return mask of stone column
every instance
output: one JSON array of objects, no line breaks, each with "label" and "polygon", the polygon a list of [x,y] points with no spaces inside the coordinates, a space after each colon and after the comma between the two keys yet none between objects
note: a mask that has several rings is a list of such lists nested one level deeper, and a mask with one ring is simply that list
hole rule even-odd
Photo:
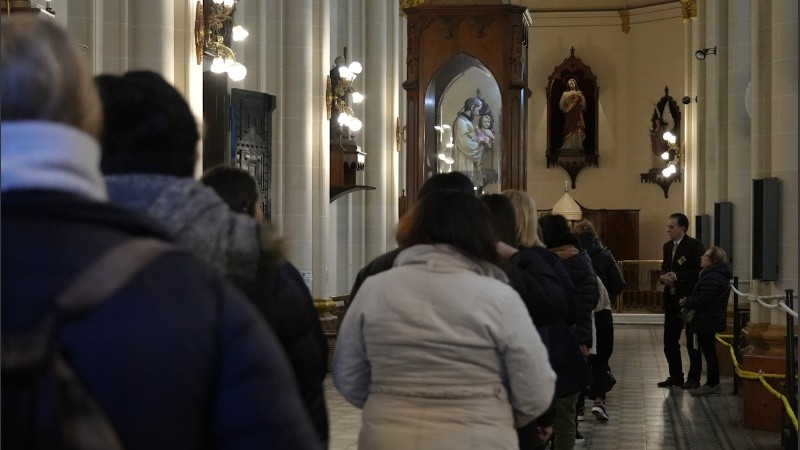
[{"label": "stone column", "polygon": [[[749,5],[752,22],[750,60],[752,71],[751,141],[753,149],[750,156],[752,178],[777,177],[781,180],[780,279],[771,284],[751,283],[751,291],[763,295],[782,295],[785,288],[797,289],[797,236],[794,222],[797,212],[797,2],[767,1]],[[756,372],[785,374],[785,339],[787,334],[784,311],[753,306],[752,311],[752,323],[746,331],[751,344],[743,356],[743,369]],[[748,428],[779,432],[783,404],[764,389],[759,382],[745,381],[742,388],[743,424]],[[781,381],[769,379],[770,384],[780,391]]]},{"label": "stone column", "polygon": [[745,107],[745,90],[751,78],[750,56],[751,52],[751,20],[748,0],[735,0],[728,3],[728,40],[727,88],[726,97],[727,147],[725,165],[719,169],[727,174],[725,191],[718,201],[729,201],[733,203],[734,218],[733,223],[733,248],[727,250],[736,274],[746,280],[750,271],[750,239],[751,233],[750,220],[752,177],[750,168],[751,148],[751,122]]},{"label": "stone column", "polygon": [[[388,64],[389,47],[388,18],[388,2],[380,1],[367,1],[365,5],[364,36],[365,62],[364,87],[365,91],[364,124],[362,131],[367,159],[366,173],[365,178],[367,185],[374,186],[377,190],[365,192],[365,252],[367,261],[385,252],[389,243],[393,242],[391,222],[392,213],[388,207],[389,201],[394,195],[391,188],[391,152],[394,147],[392,138],[396,116],[389,117],[387,113],[391,108],[396,84],[390,84],[390,68]],[[396,15],[396,8],[390,12]]]},{"label": "stone column", "polygon": [[140,2],[132,1],[129,5],[131,11],[130,22],[130,43],[132,50],[130,56],[130,68],[140,70],[150,70],[160,73],[170,82],[174,82],[175,78],[174,72],[176,64],[174,47],[175,43],[175,9],[172,2]]},{"label": "stone column", "polygon": [[282,51],[278,64],[283,68],[280,75],[282,82],[281,125],[281,165],[275,169],[281,172],[280,181],[276,194],[282,197],[282,217],[275,217],[280,221],[287,244],[288,256],[301,272],[311,272],[315,280],[322,274],[313,272],[313,223],[314,165],[313,158],[315,154],[314,134],[312,128],[314,113],[313,109],[314,65],[313,37],[314,33],[313,0],[284,0],[282,6],[283,17],[282,28]]}]

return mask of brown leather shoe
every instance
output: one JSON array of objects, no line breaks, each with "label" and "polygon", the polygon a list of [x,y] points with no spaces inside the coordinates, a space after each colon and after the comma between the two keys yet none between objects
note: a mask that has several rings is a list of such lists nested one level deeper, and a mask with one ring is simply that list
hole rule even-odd
[{"label": "brown leather shoe", "polygon": [[683,386],[685,381],[681,380],[683,379],[670,377],[665,380],[657,383],[657,386],[662,388],[666,388],[674,386],[679,387]]}]

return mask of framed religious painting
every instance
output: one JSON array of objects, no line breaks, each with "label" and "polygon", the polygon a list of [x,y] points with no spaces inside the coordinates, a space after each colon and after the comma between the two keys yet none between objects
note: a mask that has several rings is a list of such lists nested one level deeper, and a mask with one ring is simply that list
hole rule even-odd
[{"label": "framed religious painting", "polygon": [[547,119],[548,129],[546,157],[548,167],[560,166],[570,175],[573,190],[576,186],[576,180],[579,172],[586,166],[599,166],[598,138],[598,105],[599,89],[596,77],[589,66],[585,65],[579,58],[575,57],[575,49],[571,48],[569,57],[556,67],[548,79],[546,91],[547,97]]}]

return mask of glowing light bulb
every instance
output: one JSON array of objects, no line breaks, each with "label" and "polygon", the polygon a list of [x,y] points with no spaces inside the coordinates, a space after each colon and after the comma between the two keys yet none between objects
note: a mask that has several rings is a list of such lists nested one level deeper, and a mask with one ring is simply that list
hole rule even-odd
[{"label": "glowing light bulb", "polygon": [[353,102],[356,103],[361,103],[364,99],[364,95],[359,92],[353,92],[351,97]]},{"label": "glowing light bulb", "polygon": [[246,67],[240,63],[236,62],[236,63],[232,64],[228,70],[228,75],[231,80],[236,81],[241,81],[246,77],[247,71]]},{"label": "glowing light bulb", "polygon": [[347,80],[352,80],[352,79],[354,75],[352,71],[347,67],[344,66],[339,68],[339,74],[342,79]]},{"label": "glowing light bulb", "polygon": [[667,150],[660,155],[663,160],[669,160],[669,153]]},{"label": "glowing light bulb", "polygon": [[363,124],[360,120],[356,118],[352,118],[348,127],[350,130],[356,132],[362,129]]},{"label": "glowing light bulb", "polygon": [[222,73],[226,71],[225,63],[221,57],[218,56],[213,59],[212,64],[210,67],[210,70],[215,73]]},{"label": "glowing light bulb", "polygon": [[237,25],[232,28],[232,39],[235,41],[240,41],[245,39],[249,34],[249,32],[244,28],[240,25]]},{"label": "glowing light bulb", "polygon": [[362,71],[362,65],[358,62],[353,61],[349,66],[350,71],[354,74],[360,74]]}]

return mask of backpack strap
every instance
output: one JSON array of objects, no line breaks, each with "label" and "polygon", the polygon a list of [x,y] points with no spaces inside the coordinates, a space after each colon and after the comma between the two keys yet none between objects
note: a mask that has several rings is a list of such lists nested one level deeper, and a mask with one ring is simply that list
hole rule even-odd
[{"label": "backpack strap", "polygon": [[90,309],[98,305],[110,297],[129,282],[143,269],[158,257],[172,248],[168,243],[151,238],[133,238],[111,248],[93,262],[75,278],[73,282],[56,297],[55,304],[60,310],[68,314],[76,314]]},{"label": "backpack strap", "polygon": [[51,348],[50,342],[54,339],[53,331],[62,318],[69,319],[100,304],[109,298],[130,281],[145,267],[159,256],[172,248],[169,244],[152,238],[132,238],[112,247],[91,263],[75,277],[74,281],[55,298],[55,312],[47,313],[32,330],[5,336],[2,341],[2,366],[4,370],[22,369],[35,366],[46,360],[46,356]]}]

